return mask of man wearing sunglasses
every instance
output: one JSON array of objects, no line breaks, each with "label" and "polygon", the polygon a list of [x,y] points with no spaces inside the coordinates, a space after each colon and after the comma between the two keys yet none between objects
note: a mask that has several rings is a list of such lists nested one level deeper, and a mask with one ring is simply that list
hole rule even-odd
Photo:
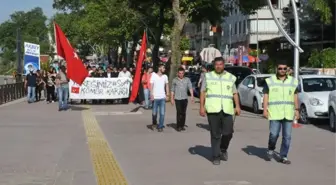
[{"label": "man wearing sunglasses", "polygon": [[296,121],[299,117],[298,98],[297,94],[298,90],[298,80],[286,74],[288,68],[286,63],[282,62],[277,65],[277,74],[267,79],[266,78],[266,83],[264,89],[263,88],[264,94],[263,104],[264,108],[263,114],[270,122],[270,131],[268,145],[268,149],[267,156],[270,161],[273,157],[275,148],[280,131],[282,126],[282,142],[280,150],[280,162],[284,164],[290,164],[291,162],[287,157],[289,151],[291,139],[292,125],[294,118]]}]

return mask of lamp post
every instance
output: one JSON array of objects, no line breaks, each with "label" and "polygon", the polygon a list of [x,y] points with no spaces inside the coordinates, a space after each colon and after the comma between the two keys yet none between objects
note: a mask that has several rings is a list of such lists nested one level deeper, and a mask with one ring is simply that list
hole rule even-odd
[{"label": "lamp post", "polygon": [[294,49],[294,74],[295,78],[298,78],[299,70],[299,52],[303,52],[299,45],[300,43],[299,29],[300,29],[298,16],[296,3],[297,3],[298,0],[291,0],[293,15],[294,15],[295,27],[295,43],[285,31],[280,24],[278,20],[275,16],[271,1],[272,0],[267,0],[270,11],[273,18],[279,30],[292,45],[292,46],[296,47]]},{"label": "lamp post", "polygon": [[256,60],[257,67],[258,72],[259,70],[259,28],[258,28],[259,26],[258,22],[259,24],[259,18],[258,9],[257,11],[257,33],[256,37],[257,43],[257,60],[256,58],[257,62]]}]

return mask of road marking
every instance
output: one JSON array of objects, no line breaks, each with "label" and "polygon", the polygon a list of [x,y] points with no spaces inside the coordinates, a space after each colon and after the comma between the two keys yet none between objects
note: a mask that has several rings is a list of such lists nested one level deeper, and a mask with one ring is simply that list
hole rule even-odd
[{"label": "road marking", "polygon": [[140,111],[136,111],[138,112],[94,112],[94,115],[100,116],[104,116],[117,115],[139,115],[144,114]]},{"label": "road marking", "polygon": [[252,183],[245,181],[208,181],[203,183],[205,184],[203,185],[252,185]]},{"label": "road marking", "polygon": [[92,111],[89,109],[82,111],[82,117],[84,124],[88,144],[91,156],[92,163],[96,177],[97,185],[128,185],[128,184],[124,175],[114,156],[112,151],[98,123]]}]

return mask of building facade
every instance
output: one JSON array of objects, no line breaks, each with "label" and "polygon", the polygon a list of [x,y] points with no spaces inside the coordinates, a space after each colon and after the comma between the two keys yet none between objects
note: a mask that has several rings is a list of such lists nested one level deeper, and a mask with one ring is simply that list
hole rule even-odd
[{"label": "building facade", "polygon": [[[262,41],[274,39],[282,36],[282,34],[279,30],[272,16],[267,4],[256,11],[254,14],[246,15],[240,12],[239,8],[237,6],[233,6],[228,16],[224,18],[222,25],[223,31],[223,35],[221,38],[221,45],[220,50],[223,52],[229,48],[237,48],[242,46],[246,48],[252,48],[256,49],[258,41]],[[283,27],[286,27],[287,21],[284,15],[284,10],[288,9],[291,0],[271,0],[275,15],[275,16]]]}]

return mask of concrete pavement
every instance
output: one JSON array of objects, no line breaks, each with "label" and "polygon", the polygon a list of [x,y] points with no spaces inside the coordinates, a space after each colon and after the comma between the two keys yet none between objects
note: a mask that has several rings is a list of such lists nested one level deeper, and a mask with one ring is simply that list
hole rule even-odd
[{"label": "concrete pavement", "polygon": [[[141,109],[136,112],[130,112],[136,105],[92,105],[89,109],[80,105],[75,105],[74,110],[66,112],[57,112],[57,104],[46,104],[43,102],[35,104],[20,103],[0,108],[0,142],[1,146],[0,155],[0,185],[19,185],[23,184],[38,185],[60,184],[89,185],[121,184],[142,185],[285,185],[314,185],[318,184],[329,185],[335,184],[335,134],[323,129],[310,125],[293,130],[292,147],[289,156],[293,163],[288,166],[275,161],[269,162],[264,161],[267,144],[268,132],[268,122],[256,114],[245,112],[235,120],[235,133],[229,151],[229,161],[217,166],[211,164],[210,138],[206,118],[198,117],[198,104],[191,104],[188,110],[187,131],[183,133],[176,132],[173,127],[175,122],[175,109],[167,103],[166,128],[163,133],[154,132],[146,127],[151,124],[151,112]],[[126,179],[127,183],[123,183],[122,179]],[[281,137],[277,143],[280,145]]]}]

